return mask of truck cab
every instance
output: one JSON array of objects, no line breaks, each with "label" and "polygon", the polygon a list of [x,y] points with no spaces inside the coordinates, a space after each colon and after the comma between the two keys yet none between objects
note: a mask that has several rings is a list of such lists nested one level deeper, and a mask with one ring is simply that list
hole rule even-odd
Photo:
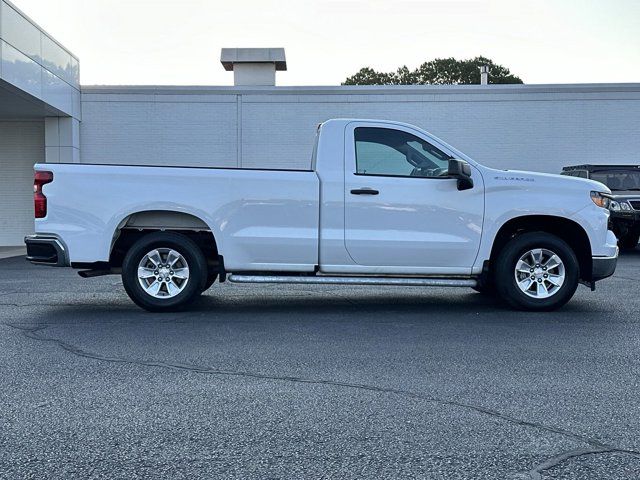
[{"label": "truck cab", "polygon": [[[320,239],[320,270],[328,273],[417,274],[471,275],[480,246],[484,209],[484,181],[479,170],[433,139],[428,139],[412,126],[394,123],[356,120],[327,122],[321,126],[316,163],[321,192]],[[450,171],[449,164],[462,167],[456,172]],[[345,138],[336,146],[335,138]],[[334,237],[324,235],[335,231]]]}]

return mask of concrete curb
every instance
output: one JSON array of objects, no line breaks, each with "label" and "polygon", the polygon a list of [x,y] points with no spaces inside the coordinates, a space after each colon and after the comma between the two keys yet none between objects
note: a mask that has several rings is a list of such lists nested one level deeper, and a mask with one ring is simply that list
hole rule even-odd
[{"label": "concrete curb", "polygon": [[0,259],[4,259],[9,258],[26,255],[26,248],[22,246],[16,247],[0,247]]}]

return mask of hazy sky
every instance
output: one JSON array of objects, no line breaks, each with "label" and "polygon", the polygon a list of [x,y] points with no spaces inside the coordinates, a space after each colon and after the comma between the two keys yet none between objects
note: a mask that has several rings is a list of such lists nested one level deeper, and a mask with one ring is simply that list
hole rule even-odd
[{"label": "hazy sky", "polygon": [[505,66],[528,83],[640,82],[640,0],[543,0],[529,1],[507,0],[278,0],[12,0],[15,4],[80,58],[82,84],[149,84],[232,85],[232,73],[224,71],[219,62],[220,47],[285,47],[289,71],[277,74],[278,85],[336,85],[363,66],[392,71],[405,64],[411,68],[436,57],[467,58],[484,55]]}]

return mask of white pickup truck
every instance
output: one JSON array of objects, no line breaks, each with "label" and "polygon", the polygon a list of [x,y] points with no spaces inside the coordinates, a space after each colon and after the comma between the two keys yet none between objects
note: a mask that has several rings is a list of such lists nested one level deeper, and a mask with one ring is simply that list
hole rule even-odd
[{"label": "white pickup truck", "polygon": [[83,277],[120,273],[127,293],[138,306],[155,312],[183,307],[216,282],[432,286],[466,287],[498,296],[517,309],[548,310],[562,306],[571,298],[580,282],[593,288],[596,281],[614,274],[618,252],[616,236],[607,228],[610,191],[601,183],[577,178],[486,168],[427,132],[407,124],[376,120],[334,119],[319,125],[309,170],[278,170],[75,164],[37,164],[34,171],[35,235],[25,238],[30,262],[77,268]]}]

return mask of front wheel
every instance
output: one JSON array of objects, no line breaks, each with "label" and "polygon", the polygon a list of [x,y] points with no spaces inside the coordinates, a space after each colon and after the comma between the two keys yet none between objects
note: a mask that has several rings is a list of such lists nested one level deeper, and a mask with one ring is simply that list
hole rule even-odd
[{"label": "front wheel", "polygon": [[189,237],[173,232],[159,232],[146,235],[133,244],[125,256],[122,267],[122,278],[125,289],[130,298],[139,306],[149,311],[158,312],[176,310],[189,304],[201,293],[207,279],[207,264],[201,249]]},{"label": "front wheel", "polygon": [[509,305],[518,309],[538,311],[557,309],[569,301],[577,289],[579,278],[579,265],[575,254],[566,242],[551,234],[544,232],[532,232],[519,235],[510,240],[499,254],[496,264],[495,273],[496,287],[499,294]]}]

